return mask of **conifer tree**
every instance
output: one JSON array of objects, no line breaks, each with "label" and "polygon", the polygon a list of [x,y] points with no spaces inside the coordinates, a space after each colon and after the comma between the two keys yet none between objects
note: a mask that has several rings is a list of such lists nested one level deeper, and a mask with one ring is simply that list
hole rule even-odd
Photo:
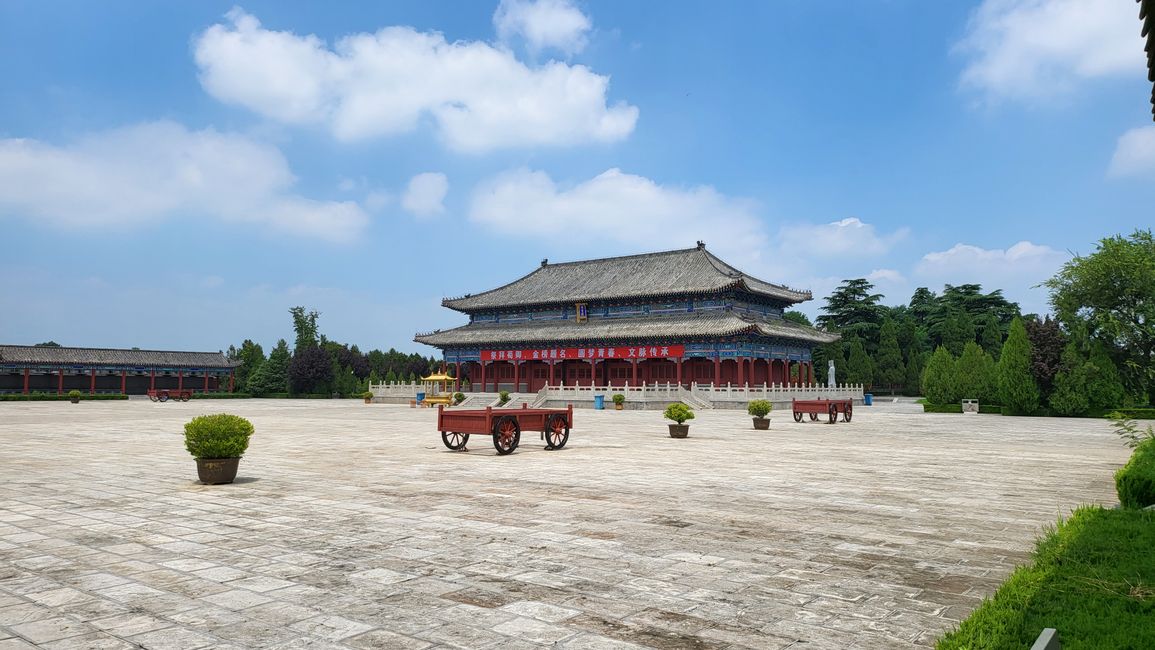
[{"label": "conifer tree", "polygon": [[977,325],[978,335],[978,341],[984,351],[994,359],[998,359],[1001,353],[1002,341],[1002,331],[998,320],[994,314],[989,312],[980,319]]},{"label": "conifer tree", "polygon": [[956,394],[955,367],[956,361],[952,354],[943,346],[939,346],[927,362],[922,375],[922,393],[931,404],[951,404],[959,400]]},{"label": "conifer tree", "polygon": [[906,366],[904,379],[905,391],[906,395],[923,395],[921,378],[930,354],[924,351],[912,353]]},{"label": "conifer tree", "polygon": [[972,341],[967,343],[964,347],[963,353],[956,363],[954,371],[954,393],[960,399],[977,399],[981,403],[993,401],[997,393],[997,381],[995,375],[995,363],[983,350],[980,346]]},{"label": "conifer tree", "polygon": [[898,342],[898,328],[894,321],[889,319],[881,326],[879,348],[875,360],[877,368],[875,379],[879,385],[892,390],[902,384],[905,377],[905,369],[902,355]]},{"label": "conifer tree", "polygon": [[1012,322],[1002,349],[998,365],[998,381],[1000,398],[1003,407],[1016,414],[1031,414],[1039,408],[1040,393],[1031,372],[1031,348],[1026,329],[1021,318],[1016,317]]},{"label": "conifer tree", "polygon": [[873,369],[872,364],[861,339],[855,338],[851,343],[849,356],[846,365],[846,383],[860,384],[868,388],[873,384]]},{"label": "conifer tree", "polygon": [[255,395],[264,395],[288,392],[288,369],[291,357],[286,341],[282,338],[270,354],[268,359],[258,366],[247,382],[247,391]]}]

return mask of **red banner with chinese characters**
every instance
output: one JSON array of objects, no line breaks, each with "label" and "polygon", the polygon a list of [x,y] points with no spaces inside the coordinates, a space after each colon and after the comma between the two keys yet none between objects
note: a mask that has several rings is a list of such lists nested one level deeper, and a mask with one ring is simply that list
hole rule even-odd
[{"label": "red banner with chinese characters", "polygon": [[597,360],[613,359],[632,360],[679,358],[684,357],[684,345],[653,345],[647,346],[564,348],[513,349],[499,350],[481,350],[480,355],[482,361],[522,361]]}]

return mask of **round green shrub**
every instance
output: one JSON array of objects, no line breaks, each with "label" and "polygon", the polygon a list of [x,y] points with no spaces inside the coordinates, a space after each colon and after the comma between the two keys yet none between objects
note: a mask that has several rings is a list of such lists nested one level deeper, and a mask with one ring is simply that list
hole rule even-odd
[{"label": "round green shrub", "polygon": [[453,396],[454,404],[460,404],[464,401],[466,397],[463,392],[455,392]]},{"label": "round green shrub", "polygon": [[364,399],[371,399],[375,396],[372,392],[367,390],[363,392],[360,396]]},{"label": "round green shrub", "polygon": [[499,403],[503,405],[510,400],[510,396],[509,391],[501,390],[499,393]]},{"label": "round green shrub", "polygon": [[664,412],[664,417],[675,422],[680,425],[689,420],[694,419],[695,415],[689,406],[680,402],[669,404]]},{"label": "round green shrub", "polygon": [[68,392],[68,397],[71,399],[77,399],[81,397],[81,391],[74,389]]},{"label": "round green shrub", "polygon": [[185,447],[194,458],[203,459],[235,458],[243,456],[248,446],[250,437],[254,432],[254,427],[248,420],[239,416],[223,414],[197,416],[185,425]]},{"label": "round green shrub", "polygon": [[624,394],[617,393],[619,394],[613,394],[611,398],[615,405],[620,405],[624,404],[626,398]]},{"label": "round green shrub", "polygon": [[765,418],[772,410],[772,404],[767,400],[753,400],[748,405],[748,414],[757,418]]}]

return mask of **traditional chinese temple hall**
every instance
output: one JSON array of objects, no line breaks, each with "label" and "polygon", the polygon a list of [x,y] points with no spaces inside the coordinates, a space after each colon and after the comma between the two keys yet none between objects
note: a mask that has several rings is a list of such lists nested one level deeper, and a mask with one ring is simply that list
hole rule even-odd
[{"label": "traditional chinese temple hall", "polygon": [[658,383],[733,385],[813,383],[812,349],[838,337],[782,318],[789,306],[812,299],[812,294],[751,277],[711,254],[700,241],[696,248],[609,258],[552,264],[545,260],[531,273],[497,289],[443,300],[442,305],[467,315],[469,323],[453,329],[417,335],[415,341],[442,349],[446,362],[454,367],[459,390],[535,392],[547,385],[582,386],[619,386]]},{"label": "traditional chinese temple hall", "polygon": [[34,346],[0,345],[0,393],[65,393],[74,389],[89,394],[103,393],[144,394],[153,389],[182,389],[207,392],[232,390],[235,363],[219,352],[200,352]]}]

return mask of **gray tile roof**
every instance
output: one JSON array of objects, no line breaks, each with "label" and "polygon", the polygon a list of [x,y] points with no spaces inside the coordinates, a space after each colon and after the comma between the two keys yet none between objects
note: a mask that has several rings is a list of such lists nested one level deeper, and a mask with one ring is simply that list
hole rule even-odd
[{"label": "gray tile roof", "polygon": [[0,345],[0,364],[9,365],[16,364],[72,366],[81,365],[105,366],[228,369],[240,364],[236,361],[231,361],[221,352],[167,351],[34,346]]},{"label": "gray tile roof", "polygon": [[689,337],[723,337],[744,334],[795,339],[811,343],[824,344],[838,339],[838,335],[826,333],[788,321],[778,320],[756,319],[726,311],[705,311],[671,316],[655,316],[609,319],[592,319],[584,323],[578,323],[572,320],[526,321],[515,323],[474,323],[453,329],[416,336],[415,341],[437,347],[469,347],[483,345],[570,343],[623,340],[646,342],[664,339],[679,339]]},{"label": "gray tile roof", "polygon": [[601,259],[543,265],[531,273],[507,285],[483,293],[442,301],[444,306],[467,313],[483,310],[517,306],[539,305],[698,294],[711,294],[733,289],[747,292],[789,304],[810,300],[811,293],[769,283],[744,274],[707,251],[703,245],[697,248]]}]

